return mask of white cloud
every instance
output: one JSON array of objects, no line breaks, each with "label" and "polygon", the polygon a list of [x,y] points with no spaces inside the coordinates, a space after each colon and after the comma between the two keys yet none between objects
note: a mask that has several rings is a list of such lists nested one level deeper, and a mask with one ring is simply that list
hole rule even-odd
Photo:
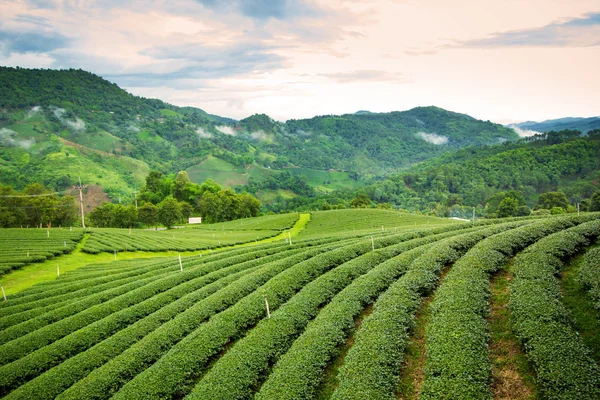
[{"label": "white cloud", "polygon": [[510,127],[521,137],[528,137],[536,135],[541,133],[537,131],[525,129],[525,130],[515,126]]},{"label": "white cloud", "polygon": [[448,138],[444,136],[433,133],[418,132],[420,133],[416,134],[422,139],[428,142],[436,145],[440,145],[448,143]]},{"label": "white cloud", "polygon": [[236,136],[236,133],[234,129],[228,126],[215,126],[215,129],[224,134],[232,136]]},{"label": "white cloud", "polygon": [[204,138],[208,139],[213,137],[213,135],[212,133],[207,131],[200,127],[196,130],[196,132],[199,138]]},{"label": "white cloud", "polygon": [[272,139],[270,135],[261,130],[257,130],[259,131],[252,132],[250,135],[254,140],[263,141],[271,140]]},{"label": "white cloud", "polygon": [[25,119],[29,119],[36,115],[38,113],[42,111],[42,107],[40,106],[33,106],[26,114]]},{"label": "white cloud", "polygon": [[85,130],[85,122],[76,116],[74,120],[70,120],[63,117],[67,110],[60,108],[54,108],[53,113],[58,120],[64,125],[72,130],[76,132],[81,132]]},{"label": "white cloud", "polygon": [[15,139],[16,132],[12,130],[5,128],[0,128],[0,143],[5,146],[10,147],[21,147],[25,149],[28,149],[35,144],[35,139],[32,138],[23,140]]}]

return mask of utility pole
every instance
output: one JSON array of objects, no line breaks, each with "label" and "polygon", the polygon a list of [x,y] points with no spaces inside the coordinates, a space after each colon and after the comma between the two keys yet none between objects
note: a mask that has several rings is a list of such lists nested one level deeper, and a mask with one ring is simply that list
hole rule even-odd
[{"label": "utility pole", "polygon": [[83,200],[83,196],[82,193],[83,189],[87,188],[87,184],[86,186],[82,185],[80,176],[79,178],[79,186],[73,186],[73,189],[75,189],[79,190],[80,203],[81,215],[82,224],[82,228],[85,229],[84,214]]},{"label": "utility pole", "polygon": [[137,211],[138,207],[136,193],[136,189],[134,186],[134,193],[133,191],[134,196],[134,200],[136,209]]}]

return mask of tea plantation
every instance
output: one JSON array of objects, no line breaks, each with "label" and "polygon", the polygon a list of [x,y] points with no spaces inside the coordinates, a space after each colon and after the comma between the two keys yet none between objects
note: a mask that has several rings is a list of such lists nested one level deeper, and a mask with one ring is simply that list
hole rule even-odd
[{"label": "tea plantation", "polygon": [[[300,235],[276,236],[296,223],[299,215],[273,216],[260,221],[246,220],[194,229],[189,228],[164,231],[93,230],[83,247],[83,251],[143,250],[198,249],[258,240],[253,246],[240,246],[183,257],[158,257],[87,265],[11,295],[0,303],[0,395],[7,399],[323,399],[483,399],[502,398],[494,350],[498,345],[491,320],[495,302],[490,284],[503,269],[508,277],[506,313],[515,350],[510,357],[522,357],[524,367],[505,371],[533,399],[600,399],[600,359],[581,337],[562,298],[560,272],[574,255],[587,253],[578,274],[589,295],[589,303],[599,317],[600,259],[596,242],[600,234],[600,213],[551,217],[482,221],[474,224],[380,210],[335,210],[314,213]],[[410,390],[400,383],[411,373]],[[72,240],[75,244],[84,233],[80,232]],[[420,344],[424,351],[411,351]],[[424,337],[416,335],[421,326]]]}]

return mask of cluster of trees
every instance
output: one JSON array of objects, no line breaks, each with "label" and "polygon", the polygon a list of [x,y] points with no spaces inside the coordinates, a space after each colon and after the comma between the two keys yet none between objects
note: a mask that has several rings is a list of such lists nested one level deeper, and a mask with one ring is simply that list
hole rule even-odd
[{"label": "cluster of trees", "polygon": [[187,202],[179,202],[170,196],[162,201],[156,206],[149,202],[144,203],[140,208],[133,205],[124,205],[120,204],[106,203],[94,209],[89,215],[89,221],[91,225],[99,227],[111,227],[124,228],[140,226],[142,224],[149,227],[156,226],[160,223],[166,227],[171,228],[176,224],[185,222],[192,212],[192,208]]},{"label": "cluster of trees", "polygon": [[283,189],[291,190],[296,194],[300,196],[312,197],[316,195],[315,190],[309,185],[306,177],[302,175],[300,176],[292,174],[290,171],[285,170],[276,173],[268,177],[261,181],[257,181],[251,177],[247,185],[243,186],[243,190],[255,195],[259,193],[261,190],[268,189],[274,190]]},{"label": "cluster of trees", "polygon": [[175,176],[171,175],[167,176],[157,171],[151,171],[146,178],[146,184],[141,190],[139,198],[140,206],[106,203],[94,210],[90,215],[92,225],[103,227],[131,227],[143,224],[147,226],[154,226],[159,223],[167,227],[184,222],[192,215],[199,215],[207,222],[219,222],[256,216],[260,213],[261,204],[256,198],[246,193],[237,194],[233,190],[222,187],[210,179],[201,184],[191,183],[186,171],[181,171]]},{"label": "cluster of trees", "polygon": [[48,227],[53,226],[68,226],[74,224],[78,218],[78,209],[74,197],[69,195],[59,196],[50,192],[42,185],[38,183],[33,183],[26,186],[22,192],[18,192],[8,186],[0,186],[0,227],[31,227],[43,225]]}]

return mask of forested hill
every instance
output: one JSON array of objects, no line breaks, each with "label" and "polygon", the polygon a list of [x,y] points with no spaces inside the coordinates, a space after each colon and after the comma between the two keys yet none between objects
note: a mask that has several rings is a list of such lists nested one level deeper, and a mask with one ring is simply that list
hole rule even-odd
[{"label": "forested hill", "polygon": [[418,107],[411,110],[402,112],[346,114],[339,116],[320,116],[309,119],[289,120],[284,124],[279,124],[264,115],[256,115],[239,122],[236,127],[242,131],[259,132],[264,135],[264,142],[261,147],[269,152],[286,157],[286,161],[296,165],[320,169],[331,169],[351,171],[361,171],[373,174],[378,174],[400,169],[451,150],[473,145],[495,144],[519,138],[514,131],[493,123],[477,120],[467,115],[451,112],[435,107]]},{"label": "forested hill", "polygon": [[[158,100],[138,97],[91,73],[80,70],[48,70],[0,67],[0,182],[21,189],[29,182],[37,181],[56,189],[72,185],[79,175],[87,182],[100,184],[113,198],[130,195],[134,188],[143,184],[143,178],[151,168],[167,174],[182,170],[195,171],[189,175],[194,180],[213,174],[216,165],[239,174],[236,179],[217,181],[230,186],[247,183],[250,175],[255,181],[265,179],[275,170],[341,171],[356,182],[365,177],[377,176],[396,171],[451,150],[467,146],[497,143],[518,138],[512,129],[434,107],[422,107],[403,112],[350,114],[339,116],[330,115],[278,123],[265,115],[255,115],[240,121],[214,115],[194,107],[177,107]],[[325,179],[318,182],[326,191],[329,180]]]},{"label": "forested hill", "polygon": [[536,131],[541,133],[553,131],[570,130],[578,130],[584,133],[596,129],[600,129],[600,117],[580,118],[575,118],[572,117],[568,118],[564,118],[548,120],[541,122],[530,121],[509,125],[509,127],[514,127],[526,130]]},{"label": "forested hill", "polygon": [[571,204],[575,204],[591,197],[594,192],[600,189],[600,130],[593,130],[584,135],[577,131],[561,131],[494,146],[473,147],[446,154],[413,167],[399,174],[393,174],[382,180],[365,188],[371,199],[378,203],[387,202],[408,210],[435,211],[440,215],[469,216],[473,207],[484,208],[502,197],[504,192],[517,191],[527,206],[532,207],[536,204],[540,193],[559,190],[565,193]]}]

